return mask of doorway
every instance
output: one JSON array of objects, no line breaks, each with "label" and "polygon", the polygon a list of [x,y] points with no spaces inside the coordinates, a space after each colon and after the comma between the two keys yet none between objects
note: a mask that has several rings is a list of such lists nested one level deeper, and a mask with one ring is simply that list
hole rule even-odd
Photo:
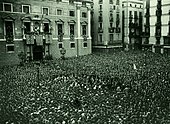
[{"label": "doorway", "polygon": [[43,58],[43,46],[34,46],[33,49],[33,60],[42,60]]}]

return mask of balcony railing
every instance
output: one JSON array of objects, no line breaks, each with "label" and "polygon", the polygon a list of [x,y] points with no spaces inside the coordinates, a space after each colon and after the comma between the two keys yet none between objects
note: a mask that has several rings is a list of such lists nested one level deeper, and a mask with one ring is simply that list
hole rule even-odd
[{"label": "balcony railing", "polygon": [[65,34],[61,33],[63,34],[58,35],[58,42],[62,42],[63,40],[63,35]]},{"label": "balcony railing", "polygon": [[103,30],[100,26],[98,29],[98,33],[103,33]]},{"label": "balcony railing", "polygon": [[72,33],[70,36],[70,41],[74,41],[74,37],[75,37]]},{"label": "balcony railing", "polygon": [[114,27],[110,27],[109,29],[108,27],[109,33],[114,33]]}]

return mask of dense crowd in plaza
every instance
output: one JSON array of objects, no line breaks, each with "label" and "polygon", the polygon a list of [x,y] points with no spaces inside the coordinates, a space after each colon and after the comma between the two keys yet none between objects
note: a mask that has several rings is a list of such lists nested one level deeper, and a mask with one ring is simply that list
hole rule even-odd
[{"label": "dense crowd in plaza", "polygon": [[29,63],[24,66],[8,66],[0,67],[0,123],[13,124],[28,124],[26,123],[35,124],[169,124],[170,122],[170,58],[162,55],[148,52],[135,51],[127,52],[122,51],[108,54],[102,53],[97,53],[85,56],[55,60],[42,62],[38,65],[33,62]]}]

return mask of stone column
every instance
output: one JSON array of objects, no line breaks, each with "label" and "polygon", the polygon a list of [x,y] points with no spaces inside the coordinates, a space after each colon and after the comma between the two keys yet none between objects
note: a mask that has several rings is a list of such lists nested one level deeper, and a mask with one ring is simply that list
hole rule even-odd
[{"label": "stone column", "polygon": [[82,6],[78,5],[76,6],[77,12],[77,55],[75,56],[79,56],[79,50],[80,42],[81,34],[81,30],[80,17],[81,17],[80,8]]},{"label": "stone column", "polygon": [[91,38],[91,10],[92,9],[88,8],[88,37]]},{"label": "stone column", "polygon": [[79,39],[81,36],[81,31],[80,18],[81,17],[80,10],[80,5],[77,5],[77,34]]}]

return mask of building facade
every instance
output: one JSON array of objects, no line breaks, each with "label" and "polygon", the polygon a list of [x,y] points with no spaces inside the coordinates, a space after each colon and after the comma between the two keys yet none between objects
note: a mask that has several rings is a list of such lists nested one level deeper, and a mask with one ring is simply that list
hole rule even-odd
[{"label": "building facade", "polygon": [[144,33],[145,31],[143,38],[143,45],[146,49],[146,47],[150,48],[153,52],[170,54],[170,1],[168,0],[145,0],[144,3],[144,14],[145,12],[144,21],[144,28],[145,26]]},{"label": "building facade", "polygon": [[52,56],[55,59],[61,56],[60,52],[63,47],[66,51],[65,57],[67,57],[91,54],[91,1],[87,0],[26,0],[15,0],[17,1],[9,0],[1,0],[0,3],[0,63],[6,63],[13,64],[19,62],[18,54],[22,52],[26,55],[27,60],[40,60],[48,56]]},{"label": "building facade", "polygon": [[143,20],[143,0],[123,0],[122,2],[122,6],[123,28],[122,27],[123,31],[123,40],[125,45],[127,49],[132,48],[130,49],[139,48],[141,45],[142,40],[141,36],[142,34]]},{"label": "building facade", "polygon": [[107,48],[111,47],[122,46],[122,0],[93,0],[94,5],[93,8],[93,34],[93,48]]}]

